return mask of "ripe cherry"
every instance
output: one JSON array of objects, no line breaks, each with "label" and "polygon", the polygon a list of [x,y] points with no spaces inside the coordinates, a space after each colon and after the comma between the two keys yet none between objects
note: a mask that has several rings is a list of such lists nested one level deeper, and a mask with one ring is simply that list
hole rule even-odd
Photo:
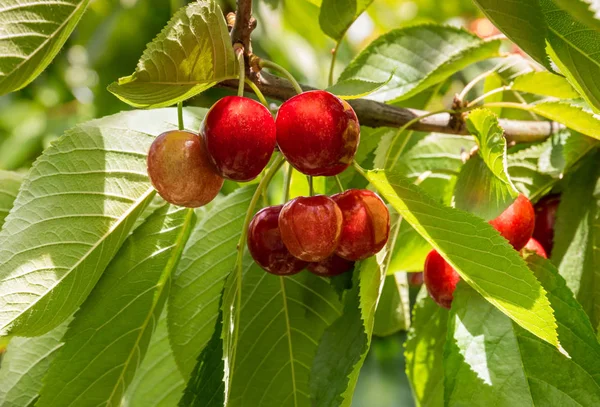
[{"label": "ripe cherry", "polygon": [[560,200],[560,195],[550,195],[541,199],[534,207],[536,216],[535,225],[533,236],[544,248],[547,254],[550,255],[553,247],[554,229],[556,218],[556,214]]},{"label": "ripe cherry", "polygon": [[310,263],[307,268],[311,272],[317,275],[325,277],[331,277],[339,275],[344,273],[353,269],[354,262],[342,258],[334,254],[322,261],[317,263]]},{"label": "ripe cherry", "polygon": [[414,286],[418,286],[422,285],[424,280],[423,273],[424,272],[410,272],[412,273],[408,273],[408,284]]},{"label": "ripe cherry", "polygon": [[544,248],[536,239],[532,238],[530,238],[526,245],[521,250],[522,255],[526,249],[534,252],[538,254],[540,256],[544,258],[548,258],[546,252]]},{"label": "ripe cherry", "polygon": [[278,223],[282,205],[264,208],[256,214],[249,225],[247,242],[249,250],[256,263],[269,273],[277,275],[292,275],[297,273],[304,269],[308,263],[294,257],[290,253],[282,241]]},{"label": "ripe cherry", "polygon": [[200,131],[204,139],[212,161],[220,174],[225,178],[237,181],[249,181],[258,176],[268,163],[276,143],[276,129],[274,120],[269,110],[261,104],[251,99],[237,96],[228,96],[221,99],[213,105],[204,118]]},{"label": "ripe cherry", "polygon": [[535,222],[535,215],[533,207],[528,199],[524,195],[520,194],[514,202],[503,212],[496,218],[489,222],[495,229],[499,231],[502,236],[507,239],[516,250],[523,248],[532,235]]},{"label": "ripe cherry", "polygon": [[160,134],[151,145],[147,158],[148,174],[152,183],[160,195],[168,202],[177,205],[188,207],[200,207],[212,201],[219,192],[223,184],[223,179],[217,172],[210,160],[204,144],[199,136],[193,133],[185,131],[170,131]]},{"label": "ripe cherry", "polygon": [[388,239],[390,226],[389,210],[379,196],[368,190],[351,189],[331,197],[342,211],[343,219],[340,241],[335,253],[344,259],[355,261],[365,259],[379,252],[385,245]]},{"label": "ripe cherry", "polygon": [[308,197],[298,197],[285,204],[279,216],[279,227],[281,232],[282,240],[292,255],[302,260],[312,262],[319,262],[332,255],[339,243],[342,221],[342,213],[336,203],[330,198],[323,195]]},{"label": "ripe cherry", "polygon": [[299,171],[307,175],[320,176],[331,176],[341,173],[351,164],[359,143],[360,127],[356,114],[349,104],[326,91],[317,90],[303,93],[293,97],[281,105],[276,119],[277,141],[279,148],[288,161]]},{"label": "ripe cherry", "polygon": [[453,293],[460,278],[459,274],[448,264],[436,250],[432,250],[427,256],[424,267],[424,282],[427,288],[429,294],[433,300],[441,306],[449,309],[453,299]]}]

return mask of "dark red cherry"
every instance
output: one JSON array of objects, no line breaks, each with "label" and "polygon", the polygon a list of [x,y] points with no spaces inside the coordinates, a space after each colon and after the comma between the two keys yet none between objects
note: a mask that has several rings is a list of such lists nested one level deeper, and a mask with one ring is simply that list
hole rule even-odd
[{"label": "dark red cherry", "polygon": [[332,255],[339,243],[342,221],[342,214],[336,203],[331,199],[323,195],[295,198],[284,205],[279,217],[279,223],[282,239],[291,254],[304,261],[315,262],[321,261]]},{"label": "dark red cherry", "polygon": [[260,103],[248,98],[235,96],[228,96],[221,99],[213,105],[203,120],[200,132],[204,139],[212,161],[221,175],[225,178],[237,181],[249,181],[258,176],[268,163],[273,152],[276,142],[276,129],[274,120],[269,110]]},{"label": "dark red cherry", "polygon": [[422,285],[424,280],[423,273],[421,272],[410,272],[412,273],[408,273],[408,283],[409,285],[418,286]]},{"label": "dark red cherry", "polygon": [[389,237],[390,219],[388,209],[379,196],[368,190],[351,189],[332,197],[342,212],[343,220],[340,241],[335,253],[348,260],[356,261],[368,258],[381,250],[385,245]]},{"label": "dark red cherry", "polygon": [[293,97],[281,105],[276,118],[277,142],[281,151],[288,161],[299,171],[307,175],[320,176],[332,176],[340,173],[346,169],[351,163],[358,147],[360,135],[360,126],[356,115],[350,104],[325,91],[317,90],[303,93]]},{"label": "dark red cherry", "polygon": [[212,201],[220,191],[224,180],[217,172],[210,160],[204,144],[199,136],[193,133],[185,131],[168,131],[158,136],[152,144],[147,157],[148,175],[154,187],[163,198],[170,203],[181,206],[190,207],[200,207]]},{"label": "dark red cherry", "polygon": [[460,278],[459,274],[446,262],[436,250],[432,250],[427,256],[424,267],[424,282],[429,294],[434,301],[444,308],[450,308],[453,298],[453,293]]},{"label": "dark red cherry", "polygon": [[532,235],[535,222],[535,215],[533,207],[528,199],[524,195],[520,194],[514,202],[503,212],[496,218],[489,222],[495,229],[499,231],[502,236],[509,241],[512,246],[517,250],[523,248]]},{"label": "dark red cherry", "polygon": [[556,218],[556,214],[560,200],[560,195],[549,195],[538,201],[534,207],[536,217],[535,222],[535,227],[533,232],[533,236],[544,248],[547,254],[550,255],[553,247],[554,229]]},{"label": "dark red cherry", "polygon": [[353,269],[354,262],[342,258],[334,254],[322,261],[317,263],[310,263],[307,268],[311,272],[317,275],[325,277],[331,277],[339,275],[344,273]]},{"label": "dark red cherry", "polygon": [[533,251],[543,258],[547,258],[547,256],[546,252],[544,248],[536,239],[532,238],[531,238],[523,248],[520,253],[524,253],[525,250]]},{"label": "dark red cherry", "polygon": [[256,214],[249,225],[247,242],[249,250],[256,263],[269,273],[277,275],[292,275],[297,273],[304,269],[308,263],[298,259],[291,255],[281,239],[278,223],[282,205],[264,208]]}]

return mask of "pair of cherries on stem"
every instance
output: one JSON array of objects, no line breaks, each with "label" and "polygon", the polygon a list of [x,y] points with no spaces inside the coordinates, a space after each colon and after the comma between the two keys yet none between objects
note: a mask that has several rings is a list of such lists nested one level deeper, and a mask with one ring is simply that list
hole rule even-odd
[{"label": "pair of cherries on stem", "polygon": [[[535,252],[542,257],[547,258],[546,250],[551,250],[551,246],[546,248],[532,236],[536,227],[536,212],[528,199],[523,195],[519,195],[515,201],[503,212],[496,218],[489,222],[517,251],[528,250]],[[436,250],[432,250],[428,255],[425,261],[423,276],[424,282],[432,299],[442,307],[450,308],[453,298],[453,294],[460,277],[456,271]],[[546,235],[548,227],[539,226],[539,230]],[[552,218],[552,227],[555,222]]]},{"label": "pair of cherries on stem", "polygon": [[252,99],[236,96],[229,96],[221,99],[213,105],[202,122],[199,135],[185,131],[172,131],[161,134],[153,143],[148,154],[148,174],[157,191],[166,201],[180,206],[193,207],[203,206],[214,199],[219,192],[225,179],[243,182],[256,178],[267,165],[277,144],[285,157],[298,171],[310,176],[331,176],[339,174],[351,164],[359,143],[360,127],[355,113],[348,103],[325,91],[310,91],[297,95],[282,104],[275,120],[266,107]]},{"label": "pair of cherries on stem", "polygon": [[329,197],[322,195],[295,198],[284,205],[264,208],[256,214],[249,226],[247,243],[250,252],[255,261],[267,272],[277,275],[293,275],[306,268],[319,276],[335,276],[352,269],[354,261],[366,259],[380,251],[385,245],[389,236],[389,212],[383,201],[372,191],[351,189]]}]

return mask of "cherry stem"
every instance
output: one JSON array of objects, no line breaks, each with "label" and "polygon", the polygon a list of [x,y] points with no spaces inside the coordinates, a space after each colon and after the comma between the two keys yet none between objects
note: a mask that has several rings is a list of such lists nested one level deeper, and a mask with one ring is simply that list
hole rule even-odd
[{"label": "cherry stem", "polygon": [[467,107],[471,107],[491,96],[495,94],[510,90],[512,88],[509,86],[504,86],[497,88],[483,94],[473,100],[467,104]]},{"label": "cherry stem", "polygon": [[[256,206],[260,198],[277,172],[285,161],[284,156],[280,155],[274,159],[273,163],[262,178],[258,185],[256,190],[249,204],[244,221],[243,227],[237,247],[236,269],[236,300],[235,317],[234,344],[237,343],[239,336],[239,325],[241,310],[241,298],[243,270],[243,259],[249,225],[254,214]],[[235,362],[235,345],[232,357],[232,372]]]},{"label": "cherry stem", "polygon": [[269,105],[266,99],[263,94],[254,82],[247,78],[245,78],[244,82],[251,88],[256,95],[257,97],[260,101],[265,107],[269,108]]},{"label": "cherry stem", "polygon": [[485,79],[489,76],[497,72],[502,68],[505,63],[504,59],[503,61],[490,70],[486,71],[481,74],[477,76],[466,85],[463,89],[458,96],[458,99],[462,101],[470,90],[476,86],[479,82]]},{"label": "cherry stem", "polygon": [[337,42],[332,52],[332,57],[329,72],[328,83],[329,88],[333,85],[334,77],[334,72],[336,60],[339,48],[341,44],[341,40]]},{"label": "cherry stem", "polygon": [[314,177],[309,175],[307,178],[308,178],[309,190],[309,196],[314,196],[314,191],[313,178]]},{"label": "cherry stem", "polygon": [[342,193],[345,191],[340,179],[338,175],[335,175],[334,177],[338,187]]},{"label": "cherry stem", "polygon": [[289,163],[287,163],[286,166],[285,178],[284,183],[284,203],[285,203],[289,200],[291,183],[293,169]]},{"label": "cherry stem", "polygon": [[354,159],[352,163],[352,164],[356,171],[368,181],[368,179],[366,175],[365,169],[360,166]]},{"label": "cherry stem", "polygon": [[244,48],[241,44],[237,43],[234,46],[234,50],[239,66],[238,92],[237,95],[242,98],[244,94],[245,74],[246,66],[245,67],[244,52]]},{"label": "cherry stem", "polygon": [[290,83],[291,83],[297,94],[301,94],[303,91],[299,84],[296,80],[291,73],[281,66],[271,61],[261,59],[258,65],[262,68],[266,68],[275,70],[279,72],[286,77]]},{"label": "cherry stem", "polygon": [[178,129],[180,130],[184,130],[183,111],[183,102],[178,102],[177,106],[178,118]]}]

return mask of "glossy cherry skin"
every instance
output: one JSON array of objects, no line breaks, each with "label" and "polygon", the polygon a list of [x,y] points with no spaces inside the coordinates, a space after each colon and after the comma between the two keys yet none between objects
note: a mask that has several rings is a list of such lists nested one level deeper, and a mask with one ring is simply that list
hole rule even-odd
[{"label": "glossy cherry skin", "polygon": [[545,197],[538,201],[534,207],[536,217],[535,226],[533,233],[533,237],[543,246],[547,254],[550,255],[553,247],[554,229],[556,218],[556,214],[560,200],[560,195],[551,195]]},{"label": "glossy cherry skin", "polygon": [[351,163],[358,147],[360,135],[360,126],[356,115],[350,104],[325,91],[317,90],[303,93],[293,97],[281,105],[276,118],[277,142],[280,150],[293,167],[304,174],[316,176],[332,176],[340,173],[346,169]]},{"label": "glossy cherry skin", "polygon": [[185,131],[170,131],[160,134],[151,145],[147,159],[148,174],[153,185],[160,195],[168,202],[176,205],[188,207],[200,207],[212,201],[220,191],[224,181],[211,162],[202,139],[196,134]]},{"label": "glossy cherry skin", "polygon": [[269,110],[260,103],[248,98],[235,96],[227,96],[215,103],[206,115],[201,126],[200,133],[203,137],[213,163],[221,175],[225,178],[237,181],[249,181],[258,176],[267,165],[274,150],[276,142],[276,131],[275,122]]},{"label": "glossy cherry skin", "polygon": [[307,268],[311,272],[314,274],[325,277],[331,277],[339,275],[352,270],[354,266],[354,262],[342,258],[334,254],[322,261],[317,263],[310,263]]},{"label": "glossy cherry skin", "polygon": [[256,214],[249,225],[247,242],[249,250],[256,263],[269,273],[277,275],[292,275],[301,271],[309,264],[291,255],[281,239],[281,235],[278,224],[282,205],[264,208]]},{"label": "glossy cherry skin", "polygon": [[524,195],[520,194],[514,202],[503,212],[496,218],[489,222],[495,229],[499,231],[502,236],[509,241],[512,246],[517,250],[523,248],[532,235],[535,223],[535,215],[533,207],[528,199]]},{"label": "glossy cherry skin", "polygon": [[389,237],[390,221],[389,210],[379,196],[368,190],[351,189],[331,197],[341,209],[343,217],[342,230],[339,245],[335,252],[339,256],[348,260],[356,261],[368,258],[381,250],[385,245]]},{"label": "glossy cherry skin", "polygon": [[320,262],[333,254],[339,243],[342,223],[342,213],[336,203],[330,198],[323,195],[295,198],[284,205],[279,217],[279,227],[281,232],[282,240],[292,255],[302,260],[312,262]]},{"label": "glossy cherry skin", "polygon": [[428,255],[425,262],[423,275],[424,277],[424,282],[429,294],[434,301],[444,308],[450,308],[453,298],[453,293],[460,278],[459,274],[442,258],[436,250],[432,250]]},{"label": "glossy cherry skin", "polygon": [[532,238],[531,238],[523,248],[522,250],[521,248],[521,253],[523,254],[525,250],[533,251],[534,252],[540,256],[544,258],[547,258],[547,254],[544,248],[536,239]]}]

